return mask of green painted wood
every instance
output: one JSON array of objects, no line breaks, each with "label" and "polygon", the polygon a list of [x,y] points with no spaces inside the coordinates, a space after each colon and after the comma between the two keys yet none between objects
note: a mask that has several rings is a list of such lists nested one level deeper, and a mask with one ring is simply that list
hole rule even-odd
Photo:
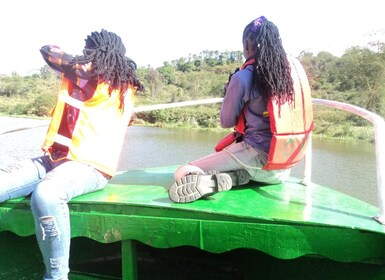
[{"label": "green painted wood", "polygon": [[123,279],[132,280],[136,280],[137,278],[137,255],[135,242],[132,240],[123,240],[122,243],[122,275]]},{"label": "green painted wood", "polygon": [[[322,258],[310,257],[304,257],[288,260],[283,260],[272,257],[256,250],[238,249],[219,254],[206,252],[195,248],[186,246],[166,249],[158,249],[137,243],[138,259],[138,279],[153,280],[165,279],[172,280],[193,280],[199,279],[203,280],[220,279],[226,280],[253,279],[321,279],[336,279],[341,280],[384,279],[385,271],[385,266],[366,263],[341,263]],[[19,249],[10,251],[11,258],[4,258],[4,251],[0,256],[0,279],[25,280],[41,280],[43,269],[38,258],[38,250],[34,243],[34,236],[24,237],[18,237],[11,233],[1,232],[0,237],[0,244],[11,244],[5,248]],[[96,262],[90,259],[87,268],[94,268],[80,270],[78,266],[70,274],[70,280],[111,279],[125,279],[119,275],[120,268],[119,264],[110,263],[107,257],[103,262]],[[73,243],[73,251],[70,265],[74,268],[73,263],[81,259],[86,260],[85,255],[96,256],[101,252],[105,252],[108,257],[111,249],[105,247],[112,245],[95,242],[86,238],[74,238]],[[116,269],[116,273],[107,274],[106,270]],[[120,251],[119,246],[114,246],[116,252]],[[31,257],[33,252],[37,253],[36,257]],[[100,272],[106,272],[103,274],[97,273],[96,269]],[[2,266],[5,262],[8,266]]]},{"label": "green painted wood", "polygon": [[[278,259],[287,260],[297,259],[303,256],[324,258],[342,263],[362,262],[373,263],[383,263],[385,259],[385,228],[372,218],[379,212],[377,208],[357,199],[318,185],[304,186],[295,178],[284,184],[266,186],[253,184],[235,188],[230,191],[216,194],[208,198],[185,204],[172,203],[168,198],[166,189],[172,183],[175,166],[123,171],[112,179],[104,190],[74,198],[70,203],[72,237],[85,237],[104,244],[122,242],[122,261],[125,267],[135,267],[132,242],[138,241],[151,247],[164,249],[188,246],[212,253],[222,253],[244,248],[253,249]],[[0,232],[9,231],[21,236],[34,235],[33,221],[28,198],[10,200],[0,205]],[[124,271],[126,279],[135,279],[135,270],[131,271]]]}]

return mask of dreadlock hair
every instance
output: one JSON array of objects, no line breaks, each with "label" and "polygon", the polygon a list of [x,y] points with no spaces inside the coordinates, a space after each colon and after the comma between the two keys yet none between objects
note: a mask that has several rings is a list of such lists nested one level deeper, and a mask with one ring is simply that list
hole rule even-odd
[{"label": "dreadlock hair", "polygon": [[283,104],[287,102],[292,105],[294,98],[294,90],[293,81],[291,74],[290,65],[279,34],[278,27],[264,17],[262,16],[248,24],[244,30],[243,37],[243,43],[251,41],[254,54],[253,86],[261,86],[265,101],[269,97],[278,104],[279,108]]},{"label": "dreadlock hair", "polygon": [[109,84],[109,95],[114,90],[120,90],[120,108],[123,108],[125,94],[129,86],[134,86],[135,92],[144,90],[143,86],[138,79],[136,75],[137,64],[129,58],[125,56],[126,50],[124,45],[120,37],[114,33],[102,29],[101,32],[92,32],[85,40],[85,46],[83,50],[83,55],[75,57],[73,64],[86,64],[90,62],[92,63],[91,72],[90,74],[98,83],[105,82]]}]

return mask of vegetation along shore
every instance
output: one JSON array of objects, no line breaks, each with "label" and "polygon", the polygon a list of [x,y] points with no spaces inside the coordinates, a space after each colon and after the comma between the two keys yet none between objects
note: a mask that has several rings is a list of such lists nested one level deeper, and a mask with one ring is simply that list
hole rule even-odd
[{"label": "vegetation along shore", "polygon": [[[339,58],[325,51],[315,54],[308,52],[302,52],[298,57],[306,70],[312,90],[313,97],[339,101],[359,106],[385,117],[385,42],[370,42],[367,47],[351,47]],[[199,54],[163,63],[163,66],[157,68],[147,67],[138,67],[138,74],[146,89],[145,93],[136,96],[136,105],[150,105],[218,97],[223,97],[223,88],[230,74],[243,63],[242,52],[238,51],[220,52],[216,51],[204,51]],[[48,117],[55,101],[60,80],[49,67],[45,66],[36,73],[24,77],[16,73],[0,76],[0,115],[11,116],[22,116],[32,118],[44,118]],[[137,113],[136,118],[136,125],[151,125],[167,127],[177,127],[207,129],[219,129],[218,113],[220,104],[205,105],[152,111]],[[314,133],[316,137],[337,139],[344,141],[357,141],[374,142],[373,129],[369,123],[363,119],[348,113],[328,108],[315,107],[315,129]]]}]

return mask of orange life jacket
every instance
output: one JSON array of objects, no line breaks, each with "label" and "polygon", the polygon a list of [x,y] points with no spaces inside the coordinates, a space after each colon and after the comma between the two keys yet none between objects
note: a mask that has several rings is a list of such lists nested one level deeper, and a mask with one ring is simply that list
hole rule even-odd
[{"label": "orange life jacket", "polygon": [[268,109],[270,120],[270,125],[273,136],[271,142],[267,162],[262,169],[269,170],[284,169],[289,168],[296,164],[304,157],[310,134],[314,128],[313,115],[313,110],[310,86],[305,72],[300,62],[296,58],[288,57],[291,68],[291,73],[294,83],[295,103],[290,105],[286,103],[281,105],[279,109],[277,104],[270,99],[268,101]]},{"label": "orange life jacket", "polygon": [[[56,143],[67,148],[68,151],[65,157],[67,159],[80,161],[90,165],[102,172],[111,176],[115,174],[127,127],[131,118],[133,111],[133,89],[129,88],[127,91],[123,109],[119,109],[120,101],[119,90],[113,90],[109,96],[109,86],[105,83],[100,83],[97,87],[92,97],[85,101],[81,101],[70,96],[69,87],[71,83],[67,80],[63,79],[57,102],[51,114],[52,118],[45,140],[42,146],[42,150],[49,154],[52,152],[54,143]],[[66,117],[65,112],[65,106],[71,106],[78,109],[78,114],[71,136],[61,134],[59,129]]]}]

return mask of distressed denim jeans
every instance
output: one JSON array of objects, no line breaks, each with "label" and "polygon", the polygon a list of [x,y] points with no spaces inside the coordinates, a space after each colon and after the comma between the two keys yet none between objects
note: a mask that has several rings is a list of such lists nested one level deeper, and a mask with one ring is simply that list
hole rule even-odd
[{"label": "distressed denim jeans", "polygon": [[31,195],[31,207],[35,222],[35,230],[38,243],[42,254],[45,267],[44,279],[68,279],[69,265],[70,237],[71,239],[69,212],[67,202],[74,197],[87,193],[99,190],[105,187],[107,183],[107,179],[99,172],[92,167],[86,164],[74,161],[68,161],[52,162],[47,155],[37,158],[16,163],[10,164],[4,167],[0,167],[0,203],[9,199]]}]

